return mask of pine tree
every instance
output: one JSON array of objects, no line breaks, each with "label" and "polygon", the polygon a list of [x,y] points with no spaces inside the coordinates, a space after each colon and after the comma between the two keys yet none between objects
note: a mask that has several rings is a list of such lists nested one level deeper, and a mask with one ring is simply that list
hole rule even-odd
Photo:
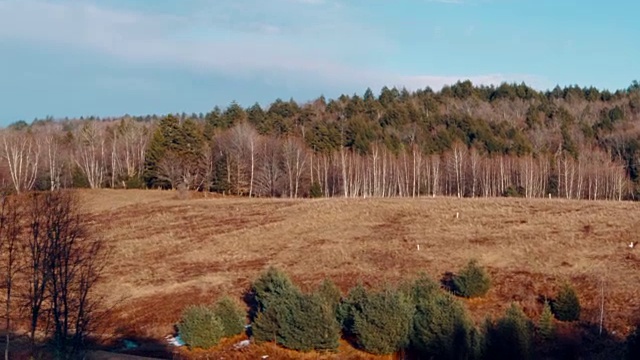
[{"label": "pine tree", "polygon": [[552,305],[553,312],[556,318],[561,321],[574,321],[579,320],[581,310],[581,306],[575,289],[567,283],[564,283],[560,289]]},{"label": "pine tree", "polygon": [[170,185],[165,181],[158,180],[158,167],[160,162],[165,156],[167,152],[176,150],[179,146],[179,141],[181,129],[178,119],[172,115],[168,115],[159,122],[156,131],[155,131],[145,154],[145,160],[144,179],[148,187],[167,187]]},{"label": "pine tree", "polygon": [[491,284],[491,281],[489,276],[483,268],[479,266],[476,260],[472,259],[468,263],[453,279],[454,292],[459,295],[470,298],[482,296],[486,294],[490,288]]},{"label": "pine tree", "polygon": [[493,359],[529,359],[532,354],[532,324],[520,307],[513,303],[507,310],[504,317],[499,320],[495,326],[490,328],[488,332],[488,352],[487,357]]},{"label": "pine tree", "polygon": [[327,278],[325,278],[321,285],[316,293],[332,310],[335,317],[341,298],[341,294],[340,289],[336,286],[334,282]]},{"label": "pine tree", "polygon": [[413,320],[413,329],[411,337],[413,347],[425,358],[450,359],[462,359],[470,357],[473,353],[472,334],[473,327],[464,308],[460,302],[448,294],[440,293],[434,293],[429,297],[417,299],[416,311]]},{"label": "pine tree", "polygon": [[363,293],[356,287],[356,291],[351,293],[354,297],[346,299],[349,303],[346,315],[347,324],[350,328],[350,333],[355,336],[355,340],[359,347],[368,352],[375,354],[391,354],[408,346],[414,310],[414,306],[406,295],[398,291],[388,289],[378,293]]},{"label": "pine tree", "polygon": [[208,349],[218,344],[223,335],[224,330],[222,323],[213,310],[213,309],[203,306],[192,306],[185,309],[183,313],[180,321],[177,326],[181,336],[190,348],[197,348]]},{"label": "pine tree", "polygon": [[555,326],[553,322],[554,317],[550,306],[548,301],[545,301],[543,309],[539,319],[538,326],[538,330],[540,337],[544,340],[548,340],[553,338],[555,330]]},{"label": "pine tree", "polygon": [[223,327],[223,337],[229,337],[234,336],[242,333],[244,330],[246,319],[246,312],[241,309],[230,297],[224,297],[217,301],[214,307],[214,312],[220,321]]}]

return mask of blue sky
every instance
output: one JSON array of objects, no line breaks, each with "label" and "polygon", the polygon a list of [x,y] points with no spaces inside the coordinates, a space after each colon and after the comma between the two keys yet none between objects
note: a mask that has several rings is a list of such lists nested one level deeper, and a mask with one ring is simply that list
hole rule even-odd
[{"label": "blue sky", "polygon": [[0,0],[0,124],[46,116],[116,115],[179,112],[207,112],[216,105],[226,106],[234,100],[245,106],[258,101],[265,106],[277,98],[305,101],[323,94],[328,97],[363,92],[368,86],[377,91],[384,85],[415,89],[430,86],[436,89],[460,79],[470,79],[475,83],[525,82],[539,89],[571,84],[612,89],[625,88],[640,75],[640,27],[636,18],[640,10],[639,1],[537,0]]}]

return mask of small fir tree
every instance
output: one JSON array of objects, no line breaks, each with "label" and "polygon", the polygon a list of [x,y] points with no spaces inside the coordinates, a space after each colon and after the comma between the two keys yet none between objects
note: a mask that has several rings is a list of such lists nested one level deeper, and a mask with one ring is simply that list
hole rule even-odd
[{"label": "small fir tree", "polygon": [[180,321],[177,327],[180,335],[187,345],[191,348],[197,348],[208,349],[218,344],[224,333],[223,324],[216,315],[213,309],[205,306],[190,306],[184,310]]},{"label": "small fir tree", "polygon": [[246,319],[246,312],[242,309],[229,297],[223,297],[214,305],[214,312],[221,322],[224,330],[223,335],[225,337],[230,337],[241,334],[244,331]]},{"label": "small fir tree", "polygon": [[489,276],[483,268],[478,264],[477,260],[473,259],[468,262],[468,263],[453,279],[453,289],[455,293],[461,296],[469,298],[478,297],[485,295],[491,287],[491,281]]},{"label": "small fir tree", "polygon": [[545,301],[542,312],[539,319],[538,326],[538,332],[540,336],[543,340],[548,340],[554,337],[555,330],[555,326],[553,321],[554,317],[550,306],[548,301]]},{"label": "small fir tree", "polygon": [[556,318],[561,321],[575,321],[579,320],[581,309],[579,298],[574,288],[567,283],[563,284],[558,293],[552,307],[553,312]]}]

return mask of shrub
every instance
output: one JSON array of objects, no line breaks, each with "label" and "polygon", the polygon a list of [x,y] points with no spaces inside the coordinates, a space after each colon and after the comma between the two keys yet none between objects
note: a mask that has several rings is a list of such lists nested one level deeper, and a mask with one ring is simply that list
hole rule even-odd
[{"label": "shrub", "polygon": [[574,288],[568,284],[565,283],[560,289],[555,300],[552,304],[552,309],[556,318],[561,321],[575,321],[579,319],[581,310],[581,306],[576,292]]},{"label": "shrub", "polygon": [[345,335],[355,337],[355,330],[353,324],[355,313],[362,311],[362,305],[367,297],[367,292],[360,282],[355,287],[350,290],[346,298],[338,305],[337,316],[339,322]]},{"label": "shrub", "polygon": [[320,350],[334,350],[339,346],[340,328],[335,316],[335,312],[330,304],[326,303],[323,298],[316,294],[306,295],[298,293],[292,297],[288,296],[283,302],[276,301],[264,312],[259,313],[254,324],[254,336],[257,341],[274,341],[278,344],[290,349],[301,351]]},{"label": "shrub", "polygon": [[214,305],[214,312],[223,326],[223,337],[231,337],[242,333],[244,330],[246,319],[246,312],[238,306],[230,297],[223,297]]},{"label": "shrub", "polygon": [[332,310],[335,316],[338,307],[340,303],[341,298],[341,294],[340,289],[336,286],[334,282],[329,279],[325,279],[321,285],[318,289],[316,293]]},{"label": "shrub", "polygon": [[263,312],[274,302],[280,302],[288,297],[292,297],[298,294],[299,290],[285,273],[273,267],[271,267],[257,279],[253,283],[249,294],[251,310],[251,318],[253,319],[258,312]]},{"label": "shrub", "polygon": [[488,344],[488,358],[495,359],[527,359],[531,357],[532,332],[532,324],[520,308],[516,304],[512,304],[507,310],[504,317],[488,330],[487,338]]},{"label": "shrub", "polygon": [[635,331],[628,336],[626,343],[626,358],[630,360],[635,360],[640,359],[640,325],[636,327]]},{"label": "shrub", "polygon": [[146,184],[144,182],[141,178],[137,176],[133,176],[125,180],[125,187],[128,189],[144,189],[146,188]]},{"label": "shrub", "polygon": [[435,294],[440,294],[440,288],[438,284],[426,275],[422,274],[415,280],[411,286],[410,294],[415,304],[422,299],[429,298]]},{"label": "shrub", "polygon": [[489,276],[483,268],[479,266],[476,260],[470,260],[466,266],[453,278],[453,289],[455,293],[461,296],[469,298],[482,296],[487,293],[491,285],[491,281]]},{"label": "shrub", "polygon": [[485,359],[486,344],[486,340],[485,331],[480,330],[475,326],[471,328],[469,342],[470,350],[469,354],[468,359]]},{"label": "shrub", "polygon": [[323,196],[323,192],[320,184],[319,183],[314,181],[311,185],[309,193],[309,196],[312,198],[319,198]]},{"label": "shrub", "polygon": [[450,295],[442,293],[435,293],[430,297],[418,299],[413,320],[413,329],[411,337],[412,346],[425,358],[448,359],[462,359],[472,357],[474,344],[471,342],[477,342],[477,334],[472,333],[473,327],[462,304]]},{"label": "shrub", "polygon": [[550,306],[548,301],[545,301],[541,315],[538,324],[538,332],[540,336],[543,340],[548,340],[553,338],[555,330],[555,326],[553,322],[554,317]]},{"label": "shrub", "polygon": [[511,185],[504,191],[503,196],[506,197],[525,197],[526,193],[524,187],[520,186],[515,186]]},{"label": "shrub", "polygon": [[353,298],[349,299],[350,303],[346,318],[347,322],[350,326],[350,332],[354,335],[357,345],[365,351],[376,354],[391,354],[408,345],[412,319],[414,311],[414,306],[405,295],[397,291],[389,290],[371,294],[357,289],[352,293]]},{"label": "shrub", "polygon": [[185,343],[191,348],[197,348],[208,349],[218,344],[223,335],[224,331],[222,323],[213,310],[213,309],[203,306],[190,306],[184,310],[180,321],[178,325],[178,331]]}]

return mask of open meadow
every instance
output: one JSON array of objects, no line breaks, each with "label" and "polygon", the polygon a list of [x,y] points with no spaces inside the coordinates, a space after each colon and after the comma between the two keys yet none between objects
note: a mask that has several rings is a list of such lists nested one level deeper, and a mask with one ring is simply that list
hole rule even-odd
[{"label": "open meadow", "polygon": [[131,336],[161,340],[170,333],[186,304],[213,303],[220,294],[229,294],[240,299],[252,280],[271,264],[283,270],[305,289],[313,289],[325,277],[331,278],[344,292],[359,281],[369,286],[392,284],[411,279],[423,271],[438,281],[447,272],[455,272],[471,258],[476,258],[491,274],[494,283],[486,298],[465,301],[474,319],[480,322],[486,315],[499,316],[512,301],[520,303],[529,317],[537,319],[542,307],[540,298],[552,297],[563,280],[576,286],[583,308],[580,322],[599,324],[602,289],[604,293],[604,327],[614,336],[625,336],[640,319],[640,246],[630,250],[628,243],[640,239],[640,214],[637,203],[562,200],[421,198],[413,199],[260,199],[209,197],[194,193],[190,199],[182,200],[172,191],[100,190],[81,192],[83,207],[109,244],[111,253],[99,291],[112,313],[100,330],[109,336]]}]

